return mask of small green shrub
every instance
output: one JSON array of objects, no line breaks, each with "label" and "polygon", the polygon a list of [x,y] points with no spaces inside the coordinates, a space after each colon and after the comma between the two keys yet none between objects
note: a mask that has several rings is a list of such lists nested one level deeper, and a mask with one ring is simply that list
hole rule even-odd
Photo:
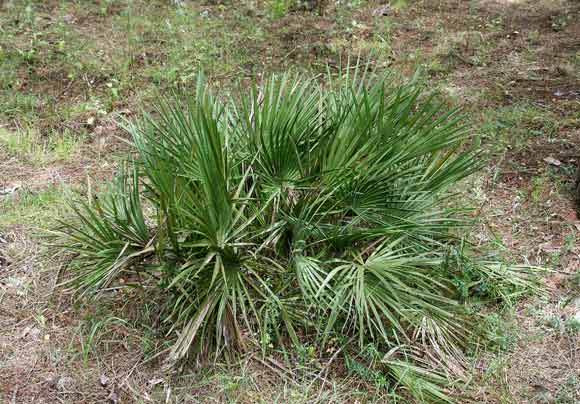
[{"label": "small green shrub", "polygon": [[[156,112],[126,126],[136,155],[106,191],[72,204],[73,213],[54,234],[62,251],[76,253],[71,264],[75,284],[84,292],[98,293],[120,277],[147,287],[147,276],[166,292],[165,318],[175,342],[169,358],[174,361],[190,355],[214,356],[227,355],[255,344],[265,349],[315,340],[320,348],[332,340],[350,341],[361,348],[370,343],[384,351],[400,345],[436,346],[429,355],[456,355],[469,333],[470,318],[462,303],[477,285],[526,283],[520,273],[480,257],[459,238],[468,221],[462,208],[454,208],[449,198],[457,183],[479,168],[477,155],[465,144],[471,136],[458,111],[442,104],[416,81],[394,86],[387,77],[372,79],[358,69],[348,69],[322,86],[313,80],[287,75],[271,78],[261,87],[243,88],[240,97],[214,97],[201,78],[195,96],[176,95],[173,99],[159,102]],[[388,371],[414,395],[439,396],[431,391],[439,373],[431,373],[420,383],[421,369],[404,358],[391,358]]]}]

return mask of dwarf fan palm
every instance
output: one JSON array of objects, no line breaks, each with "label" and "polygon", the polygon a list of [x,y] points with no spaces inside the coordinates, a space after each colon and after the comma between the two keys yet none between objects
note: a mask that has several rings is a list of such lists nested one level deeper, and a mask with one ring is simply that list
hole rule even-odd
[{"label": "dwarf fan palm", "polygon": [[254,341],[298,342],[309,335],[324,343],[334,335],[349,335],[361,345],[371,342],[388,347],[410,341],[416,333],[446,342],[440,346],[457,346],[466,332],[461,297],[453,280],[465,259],[480,268],[479,274],[485,278],[487,262],[478,263],[475,257],[449,260],[449,250],[459,251],[457,236],[466,222],[460,209],[450,207],[448,190],[479,167],[475,154],[464,146],[470,135],[457,110],[448,108],[415,81],[393,86],[387,77],[371,79],[356,69],[329,79],[325,86],[304,78],[288,75],[271,78],[263,86],[247,88],[239,98],[215,99],[201,78],[194,97],[181,95],[159,103],[155,112],[127,125],[137,157],[99,201],[73,204],[76,219],[66,220],[58,231],[61,246],[74,252],[78,286],[84,290],[99,291],[125,272],[153,273],[162,278],[158,284],[167,291],[167,320],[178,335],[170,357],[176,360],[191,353],[216,355],[242,349]]}]

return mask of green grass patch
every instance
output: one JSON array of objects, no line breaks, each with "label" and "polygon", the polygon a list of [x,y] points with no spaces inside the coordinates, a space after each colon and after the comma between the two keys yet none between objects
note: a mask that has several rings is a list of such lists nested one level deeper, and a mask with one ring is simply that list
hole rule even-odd
[{"label": "green grass patch", "polygon": [[480,130],[483,138],[490,146],[492,151],[499,152],[503,151],[507,148],[514,150],[520,150],[528,143],[531,138],[538,137],[555,138],[559,130],[562,126],[563,122],[560,116],[549,109],[531,104],[527,103],[522,103],[509,106],[486,110],[481,117],[481,123]]},{"label": "green grass patch", "polygon": [[15,225],[27,225],[42,228],[54,224],[55,219],[64,213],[65,193],[63,186],[55,185],[50,185],[44,189],[36,191],[32,191],[25,189],[19,189],[15,192],[8,195],[0,196],[0,227]]},{"label": "green grass patch", "polygon": [[0,144],[9,153],[35,166],[38,166],[57,161],[65,161],[73,159],[82,142],[82,137],[76,136],[67,130],[61,133],[54,133],[46,137],[41,136],[36,130],[30,129],[24,129],[11,131],[0,128]]}]

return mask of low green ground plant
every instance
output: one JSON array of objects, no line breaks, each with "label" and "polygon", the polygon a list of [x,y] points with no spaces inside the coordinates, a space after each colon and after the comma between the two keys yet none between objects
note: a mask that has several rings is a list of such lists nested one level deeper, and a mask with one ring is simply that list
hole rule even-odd
[{"label": "low green ground plant", "polygon": [[[340,341],[345,352],[371,346],[384,355],[379,366],[368,367],[376,382],[377,368],[397,386],[421,400],[449,400],[440,387],[457,367],[478,315],[465,309],[469,297],[485,298],[490,290],[495,300],[503,296],[497,285],[509,290],[528,286],[527,273],[490,258],[461,238],[470,221],[467,210],[451,199],[455,185],[480,168],[481,158],[470,148],[471,131],[460,112],[439,101],[416,79],[399,85],[389,76],[373,77],[365,70],[356,66],[328,76],[324,85],[313,79],[290,75],[274,76],[262,84],[241,89],[239,95],[214,94],[201,77],[194,95],[179,93],[158,103],[156,111],[126,125],[133,154],[106,190],[72,202],[72,213],[53,234],[55,247],[74,255],[70,265],[73,285],[83,294],[98,295],[122,278],[122,285],[163,290],[163,314],[168,336],[175,341],[168,358],[170,364],[188,357],[207,358],[229,357],[256,346],[265,351],[314,341],[321,353],[333,341]],[[359,369],[358,361],[352,360],[351,369]]]}]

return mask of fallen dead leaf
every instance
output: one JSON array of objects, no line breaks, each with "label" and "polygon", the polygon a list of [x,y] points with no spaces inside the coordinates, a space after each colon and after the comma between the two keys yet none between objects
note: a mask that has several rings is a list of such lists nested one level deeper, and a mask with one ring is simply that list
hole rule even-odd
[{"label": "fallen dead leaf", "polygon": [[99,379],[101,386],[106,387],[110,380],[106,375],[102,374]]},{"label": "fallen dead leaf", "polygon": [[557,159],[554,158],[550,156],[543,159],[543,160],[547,163],[551,165],[557,166],[557,167],[561,166],[562,162]]},{"label": "fallen dead leaf", "polygon": [[147,382],[148,385],[152,387],[163,382],[163,379],[161,378],[153,378]]},{"label": "fallen dead leaf", "polygon": [[119,398],[118,394],[114,391],[111,391],[111,392],[107,398],[108,402],[113,403],[111,404],[116,404],[119,402]]}]

